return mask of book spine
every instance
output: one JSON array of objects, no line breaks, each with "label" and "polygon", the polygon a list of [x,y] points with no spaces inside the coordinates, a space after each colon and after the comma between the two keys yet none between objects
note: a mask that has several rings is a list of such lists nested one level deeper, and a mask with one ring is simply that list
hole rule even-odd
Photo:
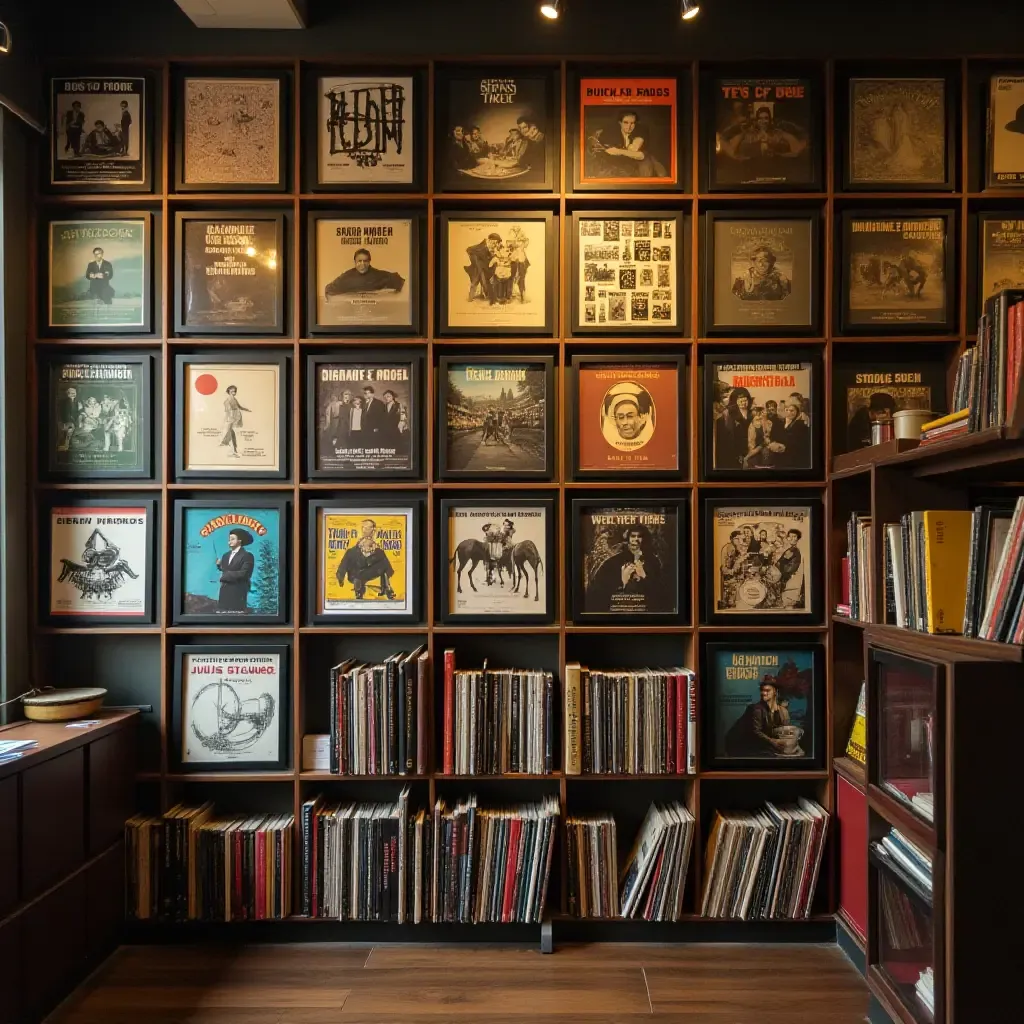
[{"label": "book spine", "polygon": [[429,691],[429,660],[424,654],[417,659],[416,666],[417,671],[416,678],[416,774],[423,775],[428,772],[428,764],[430,713],[428,697]]},{"label": "book spine", "polygon": [[301,819],[303,858],[302,885],[302,916],[311,918],[311,880],[310,876],[311,858],[311,846],[312,832],[311,817],[314,809],[312,804],[304,804],[301,809]]},{"label": "book spine", "polygon": [[678,715],[676,704],[677,675],[670,673],[658,676],[659,691],[664,701],[664,716],[662,722],[662,730],[665,740],[663,748],[665,755],[665,762],[664,771],[669,774],[676,773]]},{"label": "book spine", "polygon": [[416,719],[417,715],[416,694],[416,662],[405,661],[402,665],[400,674],[404,713],[402,736],[400,747],[400,773],[406,775],[415,772],[416,756]]},{"label": "book spine", "polygon": [[697,753],[696,749],[697,737],[697,679],[695,673],[689,672],[686,677],[687,687],[687,701],[688,723],[686,747],[687,767],[687,773],[691,775],[697,775]]},{"label": "book spine", "polygon": [[330,672],[329,712],[330,716],[330,760],[329,769],[332,774],[339,774],[340,770],[339,761],[339,741],[340,743],[338,716],[338,669],[332,668]]},{"label": "book spine", "polygon": [[443,773],[449,775],[454,774],[454,698],[455,651],[450,649],[444,652],[444,725],[443,748]]},{"label": "book spine", "polygon": [[688,770],[688,697],[687,674],[680,672],[673,677],[672,681],[675,692],[675,721],[673,725],[675,736],[676,758],[676,770],[678,774],[686,774]]},{"label": "book spine", "polygon": [[580,666],[575,663],[568,663],[565,669],[565,697],[564,728],[565,774],[570,775],[580,775],[583,769],[581,743],[580,705],[581,701],[581,677]]},{"label": "book spine", "polygon": [[350,722],[352,711],[351,703],[349,699],[350,679],[351,673],[340,672],[337,682],[337,701],[338,721],[336,727],[338,731],[338,769],[341,774],[348,774],[352,769],[352,765],[350,737]]},{"label": "book spine", "polygon": [[896,624],[896,603],[895,599],[893,553],[889,535],[883,528],[883,543],[885,555],[884,594],[884,622],[891,625]]}]

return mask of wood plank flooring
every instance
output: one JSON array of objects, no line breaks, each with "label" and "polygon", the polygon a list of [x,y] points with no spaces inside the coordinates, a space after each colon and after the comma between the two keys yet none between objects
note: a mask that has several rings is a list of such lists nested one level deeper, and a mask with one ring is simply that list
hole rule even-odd
[{"label": "wood plank flooring", "polygon": [[559,947],[553,956],[518,947],[307,945],[123,947],[48,1019],[48,1024],[437,1024],[448,1021],[488,1024],[631,1024],[644,1020],[698,1024],[861,1024],[867,1020],[867,991],[862,978],[835,945],[676,945],[608,944]]}]

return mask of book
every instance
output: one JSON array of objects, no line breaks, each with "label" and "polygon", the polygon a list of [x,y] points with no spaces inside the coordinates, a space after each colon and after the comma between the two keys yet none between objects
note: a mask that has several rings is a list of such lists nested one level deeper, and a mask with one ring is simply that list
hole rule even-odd
[{"label": "book", "polygon": [[565,706],[563,718],[564,729],[565,773],[569,775],[578,775],[582,771],[580,685],[580,664],[576,662],[568,662],[565,667]]},{"label": "book", "polygon": [[455,650],[449,648],[444,651],[443,734],[443,768],[444,774],[454,774],[454,700]]},{"label": "book", "polygon": [[962,633],[963,629],[972,521],[972,512],[959,510],[928,510],[923,513],[922,520],[925,568],[925,606],[928,633]]},{"label": "book", "polygon": [[861,764],[866,766],[866,744],[867,740],[866,725],[866,683],[862,683],[857,702],[853,724],[846,749],[846,755]]}]

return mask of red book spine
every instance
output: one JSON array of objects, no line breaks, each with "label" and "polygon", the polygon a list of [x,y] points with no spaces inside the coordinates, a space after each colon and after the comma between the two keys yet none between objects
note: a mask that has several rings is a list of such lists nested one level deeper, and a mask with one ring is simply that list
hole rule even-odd
[{"label": "red book spine", "polygon": [[691,673],[686,676],[687,694],[687,708],[688,726],[686,751],[687,773],[693,775],[697,774],[697,754],[696,745],[697,723],[697,679],[695,673]]},{"label": "red book spine", "polygon": [[501,919],[503,923],[508,923],[511,919],[517,869],[519,841],[521,830],[521,819],[513,818],[510,823],[509,837],[503,898],[502,915]]},{"label": "red book spine", "polygon": [[243,857],[242,853],[243,835],[239,828],[234,833],[234,858],[232,912],[232,920],[239,920],[243,918]]},{"label": "red book spine", "polygon": [[257,831],[255,837],[256,861],[256,891],[254,903],[255,917],[259,921],[265,918],[265,905],[264,898],[266,883],[266,860],[264,839],[266,834],[262,831]]},{"label": "red book spine", "polygon": [[675,724],[676,770],[679,774],[685,774],[687,770],[687,706],[686,675],[681,673],[674,676],[673,681],[675,692]]},{"label": "red book spine", "polygon": [[677,717],[676,712],[676,677],[672,674],[668,674],[665,679],[666,694],[665,705],[666,763],[665,769],[667,773],[675,773]]},{"label": "red book spine", "polygon": [[445,650],[444,655],[444,726],[443,749],[443,773],[449,775],[454,774],[454,689],[455,655],[454,650]]},{"label": "red book spine", "polygon": [[648,921],[652,919],[654,900],[655,895],[662,870],[665,852],[665,845],[663,844],[659,854],[655,869],[649,882],[648,895],[643,914],[644,919]]},{"label": "red book spine", "polygon": [[1000,609],[1005,601],[1017,560],[1020,556],[1022,544],[1022,522],[1024,516],[1019,516],[1015,513],[1012,532],[1006,537],[1006,543],[1012,545],[1009,549],[1010,556],[1003,565],[1003,571],[994,582],[996,589],[996,598],[993,605],[993,612],[988,627],[980,632],[980,639],[994,640],[996,627],[998,622]]},{"label": "red book spine", "polygon": [[848,606],[850,605],[851,585],[851,565],[849,556],[843,556],[841,564],[841,603]]}]

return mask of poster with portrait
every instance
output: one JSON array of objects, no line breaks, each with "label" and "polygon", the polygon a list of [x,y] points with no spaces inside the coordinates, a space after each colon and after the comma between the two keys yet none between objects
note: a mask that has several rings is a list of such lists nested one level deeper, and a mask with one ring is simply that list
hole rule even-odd
[{"label": "poster with portrait", "polygon": [[40,409],[45,411],[45,427],[41,432],[45,470],[49,475],[65,479],[130,478],[148,478],[151,474],[152,387],[151,382],[152,356],[128,353],[112,356],[77,356],[69,358],[47,353],[43,358],[43,371],[40,376],[45,392],[40,401]]},{"label": "poster with portrait", "polygon": [[138,189],[146,186],[149,179],[147,123],[147,83],[145,77],[99,76],[66,76],[50,79],[51,111],[50,139],[51,151],[50,184],[69,191],[106,191]]},{"label": "poster with portrait", "polygon": [[173,621],[179,625],[192,623],[240,626],[286,623],[288,617],[286,596],[287,506],[283,500],[253,498],[228,505],[218,501],[185,500],[175,504],[174,542]]},{"label": "poster with portrait", "polygon": [[768,334],[815,333],[818,328],[819,312],[818,217],[811,213],[789,216],[729,215],[712,212],[706,214],[705,309],[705,329],[708,334]]},{"label": "poster with portrait", "polygon": [[366,213],[359,217],[338,217],[315,211],[309,214],[309,256],[314,288],[308,302],[308,328],[311,333],[414,333],[419,330],[418,272],[419,268],[419,220],[412,216],[399,217]]},{"label": "poster with portrait", "polygon": [[189,355],[177,355],[176,408],[176,469],[179,478],[221,478],[225,476],[259,478],[282,478],[286,477],[286,405],[287,357],[280,354],[259,359],[214,352],[209,358]]},{"label": "poster with portrait", "polygon": [[805,770],[823,766],[825,739],[823,728],[825,689],[821,646],[809,644],[779,644],[769,642],[732,644],[710,643],[706,647],[705,738],[705,770],[754,769],[760,764],[767,770]]},{"label": "poster with portrait", "polygon": [[630,186],[641,189],[678,187],[680,182],[678,154],[678,83],[675,77],[583,77],[579,83],[579,124],[577,128],[576,188]]},{"label": "poster with portrait", "polygon": [[652,357],[643,361],[591,356],[573,356],[572,365],[575,382],[575,407],[572,414],[574,445],[574,475],[578,478],[620,478],[653,479],[678,477],[686,468],[682,432],[685,419],[682,406],[687,374],[685,361],[677,357]]},{"label": "poster with portrait", "polygon": [[1005,214],[984,212],[979,214],[979,244],[980,288],[978,296],[978,307],[983,307],[985,301],[1004,289],[1024,289],[1024,218],[1010,213]]},{"label": "poster with portrait", "polygon": [[601,214],[579,214],[574,217],[574,251],[573,332],[638,333],[679,332],[682,321],[680,285],[681,273],[679,236],[682,224],[681,215],[653,212],[648,215],[628,218]]},{"label": "poster with portrait", "polygon": [[554,433],[553,356],[463,358],[442,356],[439,371],[438,433],[439,471],[440,479],[550,479],[554,468]]},{"label": "poster with portrait", "polygon": [[999,74],[991,77],[988,117],[988,154],[986,180],[986,188],[1018,188],[1024,185],[1024,76]]},{"label": "poster with portrait", "polygon": [[44,590],[43,618],[57,625],[151,624],[154,620],[153,540],[155,525],[155,503],[151,500],[126,500],[120,501],[84,500],[68,502],[48,508],[44,528],[49,550],[43,557],[47,572]]},{"label": "poster with portrait", "polygon": [[709,158],[711,191],[781,190],[818,189],[819,169],[817,109],[820,101],[816,83],[804,78],[742,78],[728,77],[714,80],[713,132],[708,135],[711,148]]},{"label": "poster with portrait", "polygon": [[435,189],[446,192],[492,191],[548,191],[554,188],[554,158],[559,149],[554,113],[555,78],[549,71],[493,68],[477,73],[467,70],[438,77],[435,118]]}]

